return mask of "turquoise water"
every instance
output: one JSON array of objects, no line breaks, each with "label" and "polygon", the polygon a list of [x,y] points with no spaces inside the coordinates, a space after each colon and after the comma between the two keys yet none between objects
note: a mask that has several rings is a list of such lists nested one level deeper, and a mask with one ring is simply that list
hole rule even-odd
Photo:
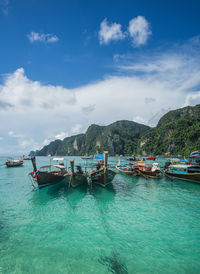
[{"label": "turquoise water", "polygon": [[[118,173],[110,186],[105,189],[99,186],[92,189],[72,189],[62,183],[46,188],[33,190],[28,174],[32,169],[31,161],[25,161],[24,167],[12,168],[0,167],[0,273],[147,273],[200,273],[200,185],[178,180],[171,181],[166,178],[158,180],[139,178],[132,178]],[[37,157],[38,167],[49,162],[47,157]],[[118,161],[114,158],[110,158],[109,162],[113,167]],[[6,159],[0,158],[0,164],[4,163]],[[81,162],[79,158],[75,160]]]}]

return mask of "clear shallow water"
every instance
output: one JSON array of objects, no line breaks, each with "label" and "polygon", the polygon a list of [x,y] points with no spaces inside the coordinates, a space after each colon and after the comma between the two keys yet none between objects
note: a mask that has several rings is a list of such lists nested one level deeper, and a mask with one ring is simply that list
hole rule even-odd
[{"label": "clear shallow water", "polygon": [[[93,189],[69,189],[67,185],[61,183],[54,186],[33,190],[28,174],[32,169],[31,161],[25,161],[24,167],[12,168],[0,167],[0,273],[147,273],[200,273],[200,185],[177,180],[171,181],[166,178],[159,180],[146,180],[142,178],[132,178],[118,173],[110,187],[104,189],[98,186]],[[49,162],[47,157],[37,157],[38,167]],[[113,167],[118,161],[111,157],[109,162]],[[0,158],[0,164],[4,163],[5,159]],[[78,157],[76,161],[81,161]]]}]

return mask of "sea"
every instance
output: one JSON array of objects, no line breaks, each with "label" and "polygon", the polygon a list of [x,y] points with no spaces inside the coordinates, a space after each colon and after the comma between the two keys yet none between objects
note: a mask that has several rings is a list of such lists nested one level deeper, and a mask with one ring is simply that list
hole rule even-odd
[{"label": "sea", "polygon": [[[80,188],[71,188],[64,182],[40,189],[32,187],[32,180],[29,174],[33,169],[31,161],[26,160],[23,167],[8,168],[4,165],[6,158],[1,157],[0,162],[0,273],[32,273],[53,274],[66,273],[73,274],[86,273],[90,274],[119,273],[200,273],[200,184],[193,183],[180,180],[171,180],[165,177],[161,179],[150,179],[130,177],[119,173],[115,168],[118,159],[114,157],[109,157],[109,167],[117,172],[112,183],[105,188],[99,186]],[[69,167],[69,160],[74,159],[76,164],[80,164],[89,171],[95,162],[89,160],[85,161],[78,157],[66,157],[66,163]],[[36,157],[38,168],[43,165],[49,164],[49,157]],[[160,167],[164,165],[165,159],[159,158]]]}]

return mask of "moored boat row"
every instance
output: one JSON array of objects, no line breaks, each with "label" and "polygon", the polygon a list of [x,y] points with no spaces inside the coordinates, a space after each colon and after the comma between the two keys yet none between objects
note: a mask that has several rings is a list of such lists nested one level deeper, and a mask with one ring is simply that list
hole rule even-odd
[{"label": "moored boat row", "polygon": [[159,164],[155,162],[150,164],[142,161],[145,160],[151,160],[155,161],[156,157],[148,157],[144,159],[139,162],[134,161],[134,163],[130,161],[129,163],[120,163],[120,157],[118,163],[116,167],[118,171],[124,174],[132,176],[137,176],[141,175],[146,178],[154,178],[152,179],[161,178],[164,174],[171,179],[178,179],[198,183],[200,183],[200,158],[199,153],[200,152],[196,151],[191,153],[188,160],[184,159],[182,160],[178,158],[171,158],[169,162],[166,162],[163,170],[160,169]]},{"label": "moored boat row", "polygon": [[[104,160],[99,160],[96,169],[92,169],[89,174],[85,171],[83,171],[80,165],[76,165],[76,171],[74,165],[74,160],[70,160],[70,167],[71,171],[68,171],[63,162],[58,165],[52,165],[40,167],[40,170],[37,169],[35,157],[32,157],[33,170],[31,173],[35,185],[37,184],[39,188],[49,185],[53,185],[62,181],[68,182],[69,186],[75,187],[88,184],[88,181],[91,186],[94,184],[98,184],[102,186],[105,186],[112,181],[116,173],[112,170],[108,168],[107,164],[108,154],[104,153]],[[57,171],[53,170],[53,168],[57,168]],[[45,167],[46,171],[42,171]],[[55,159],[59,161],[59,158]],[[64,160],[62,157],[60,160]]]},{"label": "moored boat row", "polygon": [[[95,168],[93,168],[88,172],[82,169],[81,165],[75,165],[74,160],[71,160],[69,169],[68,171],[66,167],[63,162],[56,165],[43,166],[38,171],[35,161],[35,157],[32,157],[33,169],[31,174],[34,180],[34,183],[40,188],[44,186],[54,184],[59,182],[63,180],[67,182],[71,187],[75,187],[89,184],[91,187],[94,183],[105,187],[107,184],[111,183],[115,176],[116,172],[108,167],[108,155],[107,151],[104,155],[103,159],[99,159],[99,160]],[[154,179],[158,179],[165,175],[173,179],[179,179],[194,182],[200,183],[200,167],[199,162],[197,158],[191,160],[192,156],[189,160],[180,160],[177,158],[172,158],[170,162],[166,162],[164,167],[161,168],[157,162],[155,162],[156,157],[148,157],[145,159],[138,161],[131,161],[128,163],[122,163],[119,156],[119,161],[115,168],[121,173],[127,175],[136,177],[141,176],[146,179],[150,178]],[[62,161],[65,159],[63,158],[54,159]],[[49,169],[44,171],[43,170],[44,168]],[[56,170],[51,169],[54,167]]]},{"label": "moored boat row", "polygon": [[130,162],[130,163],[121,163],[120,157],[119,156],[119,161],[117,165],[116,164],[116,169],[122,173],[132,176],[140,176],[152,178],[159,178],[162,176],[162,172],[161,171],[158,163],[149,164],[143,161],[139,162],[134,161],[134,163]]}]

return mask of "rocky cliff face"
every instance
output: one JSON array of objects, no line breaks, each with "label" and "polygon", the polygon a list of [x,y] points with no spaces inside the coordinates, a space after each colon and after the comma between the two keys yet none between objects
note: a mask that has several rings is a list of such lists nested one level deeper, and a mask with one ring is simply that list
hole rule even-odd
[{"label": "rocky cliff face", "polygon": [[66,138],[63,141],[57,140],[44,147],[42,150],[36,152],[36,155],[41,156],[45,156],[49,154],[54,155],[81,155],[103,153],[106,149],[110,155],[121,154],[131,154],[136,151],[138,138],[139,138],[150,128],[147,126],[130,121],[118,121],[108,126],[99,126],[94,124],[89,127],[85,134],[82,134]]}]

